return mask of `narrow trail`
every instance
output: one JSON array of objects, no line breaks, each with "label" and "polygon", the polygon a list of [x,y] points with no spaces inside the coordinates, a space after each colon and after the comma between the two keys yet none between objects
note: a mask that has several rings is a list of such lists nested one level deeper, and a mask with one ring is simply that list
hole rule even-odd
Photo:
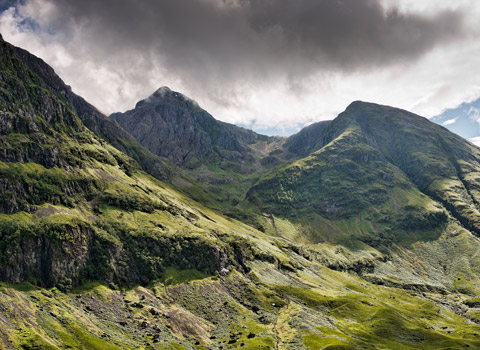
[{"label": "narrow trail", "polygon": [[270,213],[268,217],[267,215],[267,218],[270,222],[277,236],[291,243],[296,243],[291,240],[287,238],[280,234],[276,226],[274,216],[271,214]]},{"label": "narrow trail", "polygon": [[281,311],[285,309],[288,310],[290,303],[290,299],[287,298],[286,303],[287,304],[278,311],[274,326],[273,325],[273,329],[275,336],[275,341],[276,339],[275,346],[275,350],[281,350],[280,346],[282,341],[280,337],[278,329],[279,323],[279,315],[283,312]]}]

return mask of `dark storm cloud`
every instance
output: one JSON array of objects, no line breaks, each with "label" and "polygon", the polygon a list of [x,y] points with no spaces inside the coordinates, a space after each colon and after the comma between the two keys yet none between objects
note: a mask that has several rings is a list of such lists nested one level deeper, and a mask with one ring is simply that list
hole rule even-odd
[{"label": "dark storm cloud", "polygon": [[113,54],[127,50],[134,54],[148,55],[148,59],[158,58],[171,69],[195,76],[199,78],[221,75],[231,78],[238,74],[255,75],[275,74],[278,68],[293,76],[319,69],[354,70],[380,65],[387,65],[397,61],[414,60],[434,47],[462,37],[464,33],[461,12],[446,11],[430,14],[401,13],[395,10],[385,10],[377,0],[216,0],[85,0],[79,1],[47,0],[55,4],[61,15],[57,20],[56,27],[69,26],[72,21],[90,31],[92,40],[97,41],[100,48],[107,49]]},{"label": "dark storm cloud", "polygon": [[458,12],[444,11],[433,15],[403,14],[395,9],[385,10],[377,0],[297,0],[285,1],[263,0],[250,0],[249,5],[249,20],[253,27],[260,32],[275,29],[281,32],[285,49],[295,51],[319,64],[334,65],[347,69],[378,64],[388,64],[394,61],[416,58],[436,45],[455,39],[464,34],[462,27],[462,14]]}]

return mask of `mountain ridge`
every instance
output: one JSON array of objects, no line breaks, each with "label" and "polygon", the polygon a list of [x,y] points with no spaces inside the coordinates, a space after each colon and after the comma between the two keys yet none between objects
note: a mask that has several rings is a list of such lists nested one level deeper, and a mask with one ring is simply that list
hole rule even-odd
[{"label": "mountain ridge", "polygon": [[[135,108],[124,113],[115,113],[109,116],[131,131],[133,135],[143,143],[150,142],[149,147],[154,153],[168,158],[177,165],[184,165],[193,157],[203,161],[217,154],[222,158],[229,160],[242,157],[238,155],[220,154],[222,150],[240,153],[248,151],[246,145],[253,144],[259,139],[268,139],[268,137],[234,125],[218,121],[205,111],[193,100],[180,93],[171,90],[167,87],[161,87],[148,97],[136,103]],[[147,128],[159,128],[152,133],[157,137],[167,139],[167,144],[161,144],[170,148],[161,147],[152,140],[147,139],[151,133]],[[193,150],[188,150],[185,144],[179,139],[180,135],[195,145]],[[193,131],[202,134],[201,139],[197,140],[191,135]],[[181,130],[161,130],[170,128],[173,124]],[[172,149],[181,150],[181,154],[174,153]],[[145,127],[141,123],[146,118]],[[142,129],[138,130],[140,124]]]},{"label": "mountain ridge", "polygon": [[41,59],[20,48],[13,48],[16,52],[32,71],[40,77],[54,91],[63,96],[72,103],[74,110],[85,125],[95,134],[100,137],[105,139],[123,152],[128,154],[138,161],[145,170],[152,173],[156,176],[165,180],[171,175],[170,167],[167,163],[156,157],[135,141],[133,137],[112,120],[108,118],[91,105],[81,97],[73,93],[70,87],[65,84],[55,73],[53,69],[49,66]]},{"label": "mountain ridge", "polygon": [[[196,199],[214,208],[231,207],[241,201],[251,182],[269,170],[279,162],[275,157],[263,161],[266,149],[273,148],[284,142],[283,138],[261,135],[249,130],[230,124],[218,121],[191,99],[179,93],[164,87],[157,90],[150,96],[138,102],[135,108],[124,113],[115,113],[110,116],[135,137],[137,141],[158,156],[169,159],[175,165],[182,168],[191,179],[183,185],[177,181],[179,189]],[[199,185],[192,188],[192,182]]]}]

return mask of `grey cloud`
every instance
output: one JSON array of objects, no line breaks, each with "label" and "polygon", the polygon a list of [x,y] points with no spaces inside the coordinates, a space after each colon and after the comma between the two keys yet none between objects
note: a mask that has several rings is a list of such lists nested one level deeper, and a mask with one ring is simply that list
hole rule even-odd
[{"label": "grey cloud", "polygon": [[[80,55],[103,64],[116,65],[128,79],[146,79],[143,75],[160,67],[186,85],[199,96],[208,93],[209,99],[226,105],[234,101],[235,93],[253,82],[271,83],[283,81],[293,87],[301,85],[302,78],[318,72],[351,72],[415,60],[433,48],[460,39],[467,34],[463,21],[464,14],[460,11],[443,11],[431,14],[402,13],[394,9],[386,10],[378,0],[101,0],[38,0],[52,3],[57,10],[51,26],[61,33],[82,33],[81,47],[76,47]],[[135,73],[136,67],[144,73]],[[62,40],[69,41],[68,35]]]},{"label": "grey cloud", "polygon": [[302,57],[308,57],[319,65],[331,65],[345,69],[352,69],[373,65],[384,65],[401,60],[415,59],[436,45],[456,39],[465,34],[461,12],[444,11],[433,15],[405,14],[395,9],[385,10],[377,0],[294,0],[290,1],[258,0],[250,0],[250,21],[253,27],[260,31],[276,29],[281,32],[285,47],[302,53]]},{"label": "grey cloud", "polygon": [[355,69],[374,64],[388,64],[395,61],[416,58],[435,46],[458,38],[465,34],[462,19],[462,12],[445,11],[430,15],[425,14],[401,13],[393,9],[386,11],[378,0],[216,0],[84,0],[80,1],[58,0],[49,0],[59,8],[58,24],[67,25],[71,19],[94,31],[94,36],[107,45],[118,47],[125,45],[130,48],[148,50],[154,49],[173,66],[177,65],[187,67],[192,64],[210,72],[227,70],[242,71],[235,66],[246,64],[251,67],[258,64],[261,69],[276,65],[275,60],[282,64],[294,66],[304,63],[309,67]]}]

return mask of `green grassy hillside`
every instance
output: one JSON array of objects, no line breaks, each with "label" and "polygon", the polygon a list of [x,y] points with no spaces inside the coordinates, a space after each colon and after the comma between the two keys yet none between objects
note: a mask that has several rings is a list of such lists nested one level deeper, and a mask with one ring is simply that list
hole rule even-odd
[{"label": "green grassy hillside", "polygon": [[383,246],[396,243],[435,239],[450,221],[457,221],[476,234],[480,221],[475,190],[478,185],[480,151],[470,143],[421,117],[394,108],[359,102],[355,102],[334,120],[322,133],[325,145],[305,158],[279,167],[263,178],[249,191],[247,207],[290,220],[302,227],[311,242],[341,242],[355,238],[374,246]]}]

